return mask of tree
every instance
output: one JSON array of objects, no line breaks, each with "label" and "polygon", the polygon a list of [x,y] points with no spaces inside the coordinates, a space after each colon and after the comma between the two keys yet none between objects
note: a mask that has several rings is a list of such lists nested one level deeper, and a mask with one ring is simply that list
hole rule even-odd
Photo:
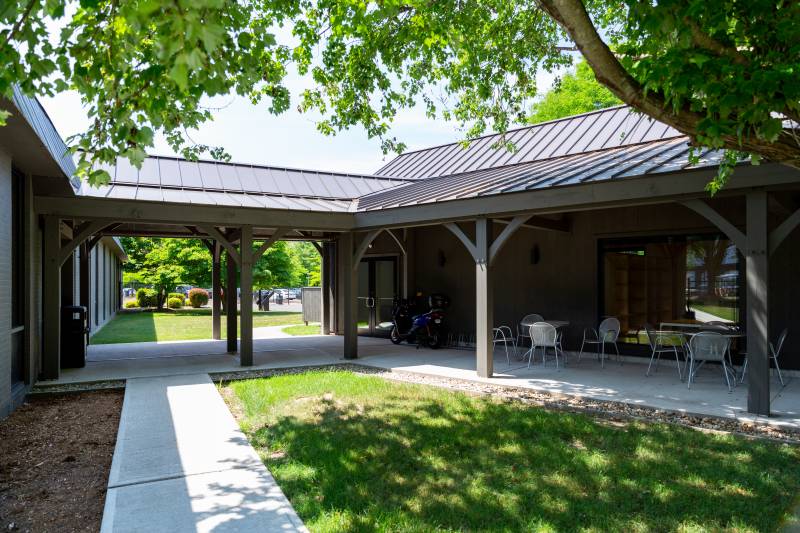
[{"label": "tree", "polygon": [[307,286],[319,286],[321,282],[321,257],[314,245],[309,242],[300,241],[290,243],[290,248],[295,256],[296,256],[300,266],[298,273],[298,283]]},{"label": "tree", "polygon": [[[10,97],[13,83],[29,94],[48,94],[73,88],[81,94],[93,127],[72,142],[79,152],[79,173],[96,183],[109,177],[92,162],[112,162],[120,153],[139,166],[157,130],[163,132],[175,150],[190,158],[206,152],[225,159],[224,149],[193,144],[185,133],[211,119],[214,113],[203,103],[205,97],[235,93],[266,104],[270,112],[281,113],[292,105],[285,81],[290,66],[310,78],[296,105],[302,110],[319,112],[318,130],[328,134],[360,124],[370,137],[379,137],[383,150],[403,150],[403,143],[391,136],[391,122],[399,110],[422,102],[430,115],[457,119],[468,125],[467,137],[481,134],[489,127],[504,132],[512,122],[524,122],[527,102],[537,94],[536,72],[570,64],[569,50],[579,49],[601,83],[622,101],[690,136],[697,146],[728,149],[717,187],[744,153],[793,166],[800,164],[797,124],[800,120],[800,3],[780,1],[686,0],[514,0],[300,0],[288,2],[276,0],[117,1],[109,0],[7,0],[0,11],[0,93]],[[54,18],[62,28],[58,35],[48,35],[48,22]]]},{"label": "tree", "polygon": [[568,73],[562,77],[555,87],[544,94],[541,100],[533,104],[528,121],[534,123],[542,122],[605,108],[621,104],[620,100],[613,95],[610,90],[598,83],[591,68],[584,60],[577,64],[574,72]]},{"label": "tree", "polygon": [[130,260],[125,265],[124,277],[129,281],[136,281],[150,285],[157,291],[157,308],[162,309],[168,295],[179,284],[208,287],[211,283],[211,257],[209,251],[202,242],[196,239],[183,239],[132,237],[124,237],[120,240]]}]

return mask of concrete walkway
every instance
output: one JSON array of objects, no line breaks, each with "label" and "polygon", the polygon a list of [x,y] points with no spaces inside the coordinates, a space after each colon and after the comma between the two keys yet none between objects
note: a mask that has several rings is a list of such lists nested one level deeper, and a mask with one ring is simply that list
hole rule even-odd
[{"label": "concrete walkway", "polygon": [[140,532],[182,532],[307,531],[302,522],[236,423],[207,373],[128,379],[116,446],[112,464],[101,531],[105,533]]}]

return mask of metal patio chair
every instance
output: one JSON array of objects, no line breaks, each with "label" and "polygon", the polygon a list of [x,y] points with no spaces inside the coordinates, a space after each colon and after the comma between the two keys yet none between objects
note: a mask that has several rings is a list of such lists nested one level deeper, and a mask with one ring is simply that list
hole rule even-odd
[{"label": "metal patio chair", "polygon": [[661,354],[673,352],[675,357],[679,378],[682,382],[683,378],[681,370],[681,365],[678,353],[678,347],[674,344],[666,344],[672,339],[674,343],[674,338],[680,336],[680,334],[668,334],[658,331],[654,331],[650,324],[645,324],[644,328],[646,332],[651,350],[651,357],[646,374],[649,377],[654,361],[657,369]]},{"label": "metal patio chair", "polygon": [[609,344],[613,345],[616,353],[618,362],[622,363],[618,349],[617,342],[621,328],[619,320],[614,317],[608,317],[601,322],[597,330],[590,328],[584,329],[582,342],[578,358],[578,362],[580,362],[585,345],[593,345],[597,346],[597,356],[601,361],[601,367],[604,367],[604,361],[606,357],[605,349],[605,345]]},{"label": "metal patio chair", "polygon": [[500,326],[493,329],[493,349],[498,344],[502,344],[504,347],[508,365],[511,366],[508,345],[511,344],[516,356],[517,348],[516,340],[510,327],[508,326]]},{"label": "metal patio chair", "polygon": [[733,371],[728,367],[727,360],[730,339],[719,333],[704,331],[694,335],[689,342],[689,365],[687,373],[687,388],[690,388],[697,372],[704,363],[710,361],[720,362],[729,391],[732,392],[730,374]]},{"label": "metal patio chair", "polygon": [[530,336],[532,344],[528,366],[529,369],[538,347],[542,349],[542,355],[543,367],[546,363],[547,348],[552,348],[554,352],[556,360],[556,368],[559,368],[559,352],[563,353],[561,345],[560,336],[557,330],[553,325],[546,322],[536,322],[530,326]]},{"label": "metal patio chair", "polygon": [[535,323],[544,321],[544,319],[541,315],[533,313],[535,314],[529,314],[523,317],[517,324],[517,331],[516,342],[517,346],[524,346],[524,339],[530,339],[530,326]]},{"label": "metal patio chair", "polygon": [[[774,361],[776,371],[778,375],[781,385],[785,387],[778,361],[784,342],[788,334],[788,329],[784,329],[779,336],[777,342],[777,349],[771,341],[769,344],[770,353],[768,358]],[[743,382],[746,374],[748,363],[747,354],[746,352],[741,354],[745,356],[740,382]]]}]

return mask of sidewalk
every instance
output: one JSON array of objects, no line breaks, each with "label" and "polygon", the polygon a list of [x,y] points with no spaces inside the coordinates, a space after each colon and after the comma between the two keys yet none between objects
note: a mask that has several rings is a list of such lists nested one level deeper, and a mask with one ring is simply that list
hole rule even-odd
[{"label": "sidewalk", "polygon": [[154,378],[128,379],[116,446],[112,464],[101,531],[105,533],[135,531],[162,532],[307,531],[298,516],[239,428],[207,374],[191,374]]}]

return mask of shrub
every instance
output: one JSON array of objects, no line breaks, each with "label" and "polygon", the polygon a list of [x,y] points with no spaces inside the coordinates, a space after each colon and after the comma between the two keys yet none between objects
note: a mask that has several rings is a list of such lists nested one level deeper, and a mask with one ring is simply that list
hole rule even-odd
[{"label": "shrub", "polygon": [[199,308],[207,304],[209,300],[208,292],[204,289],[200,288],[194,288],[189,291],[189,295],[188,295],[190,303],[193,308]]},{"label": "shrub", "polygon": [[150,307],[155,307],[157,304],[157,292],[153,289],[146,288],[142,288],[137,291],[136,296],[136,301],[139,307],[143,308]]},{"label": "shrub", "polygon": [[170,299],[169,297],[167,304],[170,309],[179,309],[183,307],[183,300],[180,298],[175,297],[171,297]]},{"label": "shrub", "polygon": [[124,307],[124,308],[129,309],[134,308],[138,308],[139,306],[136,300],[130,300],[125,302]]},{"label": "shrub", "polygon": [[184,294],[180,293],[169,293],[168,296],[168,300],[174,298],[179,298],[181,301],[183,306],[185,303],[186,298]]}]

